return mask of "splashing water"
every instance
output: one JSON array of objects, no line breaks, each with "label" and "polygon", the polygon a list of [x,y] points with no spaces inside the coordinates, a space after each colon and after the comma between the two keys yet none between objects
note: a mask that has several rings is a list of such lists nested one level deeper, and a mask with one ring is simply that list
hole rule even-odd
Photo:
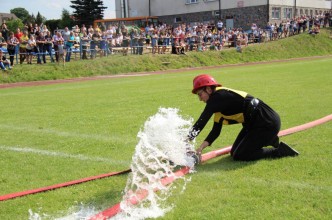
[{"label": "splashing water", "polygon": [[[121,208],[123,212],[111,219],[135,219],[156,218],[162,216],[168,211],[172,209],[172,205],[166,205],[165,201],[176,187],[172,185],[165,186],[161,183],[160,179],[164,177],[175,177],[174,170],[178,166],[188,166],[193,171],[195,161],[191,156],[187,155],[187,151],[193,151],[194,146],[185,142],[193,121],[193,118],[185,119],[178,114],[179,110],[174,108],[160,108],[158,113],[148,119],[145,123],[143,129],[138,134],[139,142],[136,147],[135,152],[132,158],[132,163],[131,168],[132,172],[128,179],[125,190],[125,194],[121,203]],[[138,205],[134,206],[128,201],[141,192],[147,192],[146,198]],[[185,189],[186,184],[191,178],[181,177],[182,191]]]},{"label": "splashing water", "polygon": [[66,213],[70,213],[71,214],[66,214],[62,217],[56,217],[43,213],[39,213],[41,212],[41,208],[39,208],[38,212],[33,212],[33,210],[29,208],[29,220],[87,220],[93,215],[97,214],[98,212],[95,208],[89,205],[84,205],[86,204],[75,202],[77,203],[76,205],[71,207]]},{"label": "splashing water", "polygon": [[[182,192],[185,190],[186,184],[191,179],[187,177],[175,177],[174,172],[178,166],[187,166],[191,168],[191,172],[194,172],[195,159],[186,153],[194,150],[194,142],[188,143],[185,141],[193,122],[192,118],[185,119],[179,115],[179,110],[174,108],[159,108],[158,112],[147,120],[138,135],[139,141],[136,147],[132,160],[131,169],[132,171],[128,178],[121,206],[122,212],[111,219],[115,220],[142,220],[148,218],[157,218],[162,216],[173,208],[172,204],[166,204],[166,200],[170,197],[175,190]],[[71,208],[68,212],[70,214],[60,218],[53,218],[49,215],[36,213],[29,209],[30,216],[28,220],[54,219],[59,220],[79,220],[88,219],[93,215],[98,213],[94,207],[87,206],[83,204],[79,204]],[[128,201],[140,192],[147,192],[146,197],[137,205],[131,205]],[[176,184],[171,184],[165,187],[160,180],[164,177],[171,177],[180,178],[182,181],[176,181]]]}]

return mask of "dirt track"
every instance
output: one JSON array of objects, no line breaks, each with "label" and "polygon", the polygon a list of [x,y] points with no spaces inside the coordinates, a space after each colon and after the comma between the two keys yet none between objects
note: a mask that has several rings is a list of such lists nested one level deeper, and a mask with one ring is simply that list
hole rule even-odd
[{"label": "dirt track", "polygon": [[23,82],[3,84],[0,84],[0,89],[10,88],[17,87],[22,87],[37,86],[54,84],[65,83],[80,82],[82,81],[97,80],[113,78],[125,77],[129,77],[149,75],[158,74],[163,74],[181,72],[187,71],[198,70],[213,69],[225,67],[238,66],[245,66],[261,64],[265,64],[283,62],[288,62],[292,61],[301,60],[318,59],[323,58],[332,57],[332,55],[329,55],[325,56],[316,56],[312,57],[294,58],[285,60],[281,60],[256,62],[241,64],[232,64],[216,66],[201,67],[193,68],[188,68],[172,70],[158,71],[150,72],[146,72],[130,73],[115,75],[99,76],[87,77],[67,79],[51,80],[39,81]]}]

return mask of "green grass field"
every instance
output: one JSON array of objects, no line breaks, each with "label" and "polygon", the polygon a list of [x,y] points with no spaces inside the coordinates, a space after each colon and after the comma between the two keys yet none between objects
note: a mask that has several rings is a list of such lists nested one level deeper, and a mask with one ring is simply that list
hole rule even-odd
[{"label": "green grass field", "polygon": [[[263,100],[280,113],[282,120],[282,129],[304,124],[332,113],[332,57],[310,60],[236,67],[217,68],[204,71],[186,71],[175,73],[109,79],[44,86],[4,89],[0,90],[0,171],[0,195],[32,189],[105,173],[123,170],[129,168],[137,140],[136,135],[146,120],[157,112],[159,107],[179,108],[181,115],[197,119],[204,106],[191,92],[193,77],[201,73],[207,73],[212,75],[225,86],[246,91]],[[188,184],[184,193],[171,196],[168,202],[175,205],[174,209],[165,215],[162,219],[332,219],[332,182],[331,163],[332,127],[330,122],[303,132],[281,138],[302,153],[299,157],[274,160],[263,160],[255,162],[234,162],[228,155],[217,158],[197,167],[197,173],[191,174],[192,180]],[[103,179],[61,189],[0,202],[0,220],[29,219],[29,210],[50,215],[46,219],[67,215],[69,208],[81,203],[95,207],[99,210],[110,207],[120,201],[127,179],[126,175]],[[241,125],[224,126],[221,136],[208,150],[216,149],[232,144]],[[204,139],[212,123],[210,123],[197,139],[198,144]]]}]

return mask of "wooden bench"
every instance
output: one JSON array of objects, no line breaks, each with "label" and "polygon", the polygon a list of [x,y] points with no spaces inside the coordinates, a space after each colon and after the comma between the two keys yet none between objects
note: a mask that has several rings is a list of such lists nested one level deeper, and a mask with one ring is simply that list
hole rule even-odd
[{"label": "wooden bench", "polygon": [[[160,50],[164,47],[166,46],[161,46],[163,45],[159,46],[156,46],[156,48],[155,46],[156,52]],[[171,46],[167,46],[166,47],[165,50],[166,52],[170,52],[172,48]],[[146,49],[150,52],[152,52],[153,47],[149,46],[147,46]]]},{"label": "wooden bench", "polygon": [[123,51],[123,47],[112,47],[111,50],[112,53],[119,53]]},{"label": "wooden bench", "polygon": [[152,48],[154,47],[151,46],[147,46],[146,49],[150,52],[152,52]]},{"label": "wooden bench", "polygon": [[127,55],[129,50],[129,47],[115,47],[111,48],[112,53],[122,53],[123,55]]},{"label": "wooden bench", "polygon": [[228,41],[225,41],[223,46],[225,47],[226,45],[230,48],[234,42],[231,40],[232,41],[226,40]]}]

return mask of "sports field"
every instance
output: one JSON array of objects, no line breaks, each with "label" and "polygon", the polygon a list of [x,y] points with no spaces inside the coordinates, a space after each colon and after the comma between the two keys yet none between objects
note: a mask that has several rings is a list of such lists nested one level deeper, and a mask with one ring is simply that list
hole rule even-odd
[{"label": "sports field", "polygon": [[[332,113],[332,57],[316,59],[219,68],[147,75],[30,87],[0,89],[0,195],[42,187],[129,168],[134,150],[137,143],[137,134],[146,120],[157,112],[159,107],[179,108],[182,116],[197,119],[204,107],[204,103],[199,102],[197,96],[191,94],[192,80],[196,75],[203,73],[211,74],[226,87],[243,90],[265,101],[281,115],[283,130],[321,118]],[[175,207],[161,219],[332,219],[332,213],[332,147],[332,127],[330,122],[314,128],[281,138],[301,153],[299,157],[274,160],[262,160],[255,162],[233,162],[229,156],[222,156],[197,167],[197,172],[191,175],[191,180],[183,193],[171,196],[167,202]],[[80,204],[102,210],[120,202],[127,178],[125,174],[56,190],[0,202],[0,220],[29,219],[29,210],[42,216],[42,219],[51,219],[67,215],[72,207],[78,208]],[[224,126],[221,136],[207,151],[231,145],[240,129],[240,125]],[[212,123],[210,123],[196,140],[198,144],[204,139]]]}]

